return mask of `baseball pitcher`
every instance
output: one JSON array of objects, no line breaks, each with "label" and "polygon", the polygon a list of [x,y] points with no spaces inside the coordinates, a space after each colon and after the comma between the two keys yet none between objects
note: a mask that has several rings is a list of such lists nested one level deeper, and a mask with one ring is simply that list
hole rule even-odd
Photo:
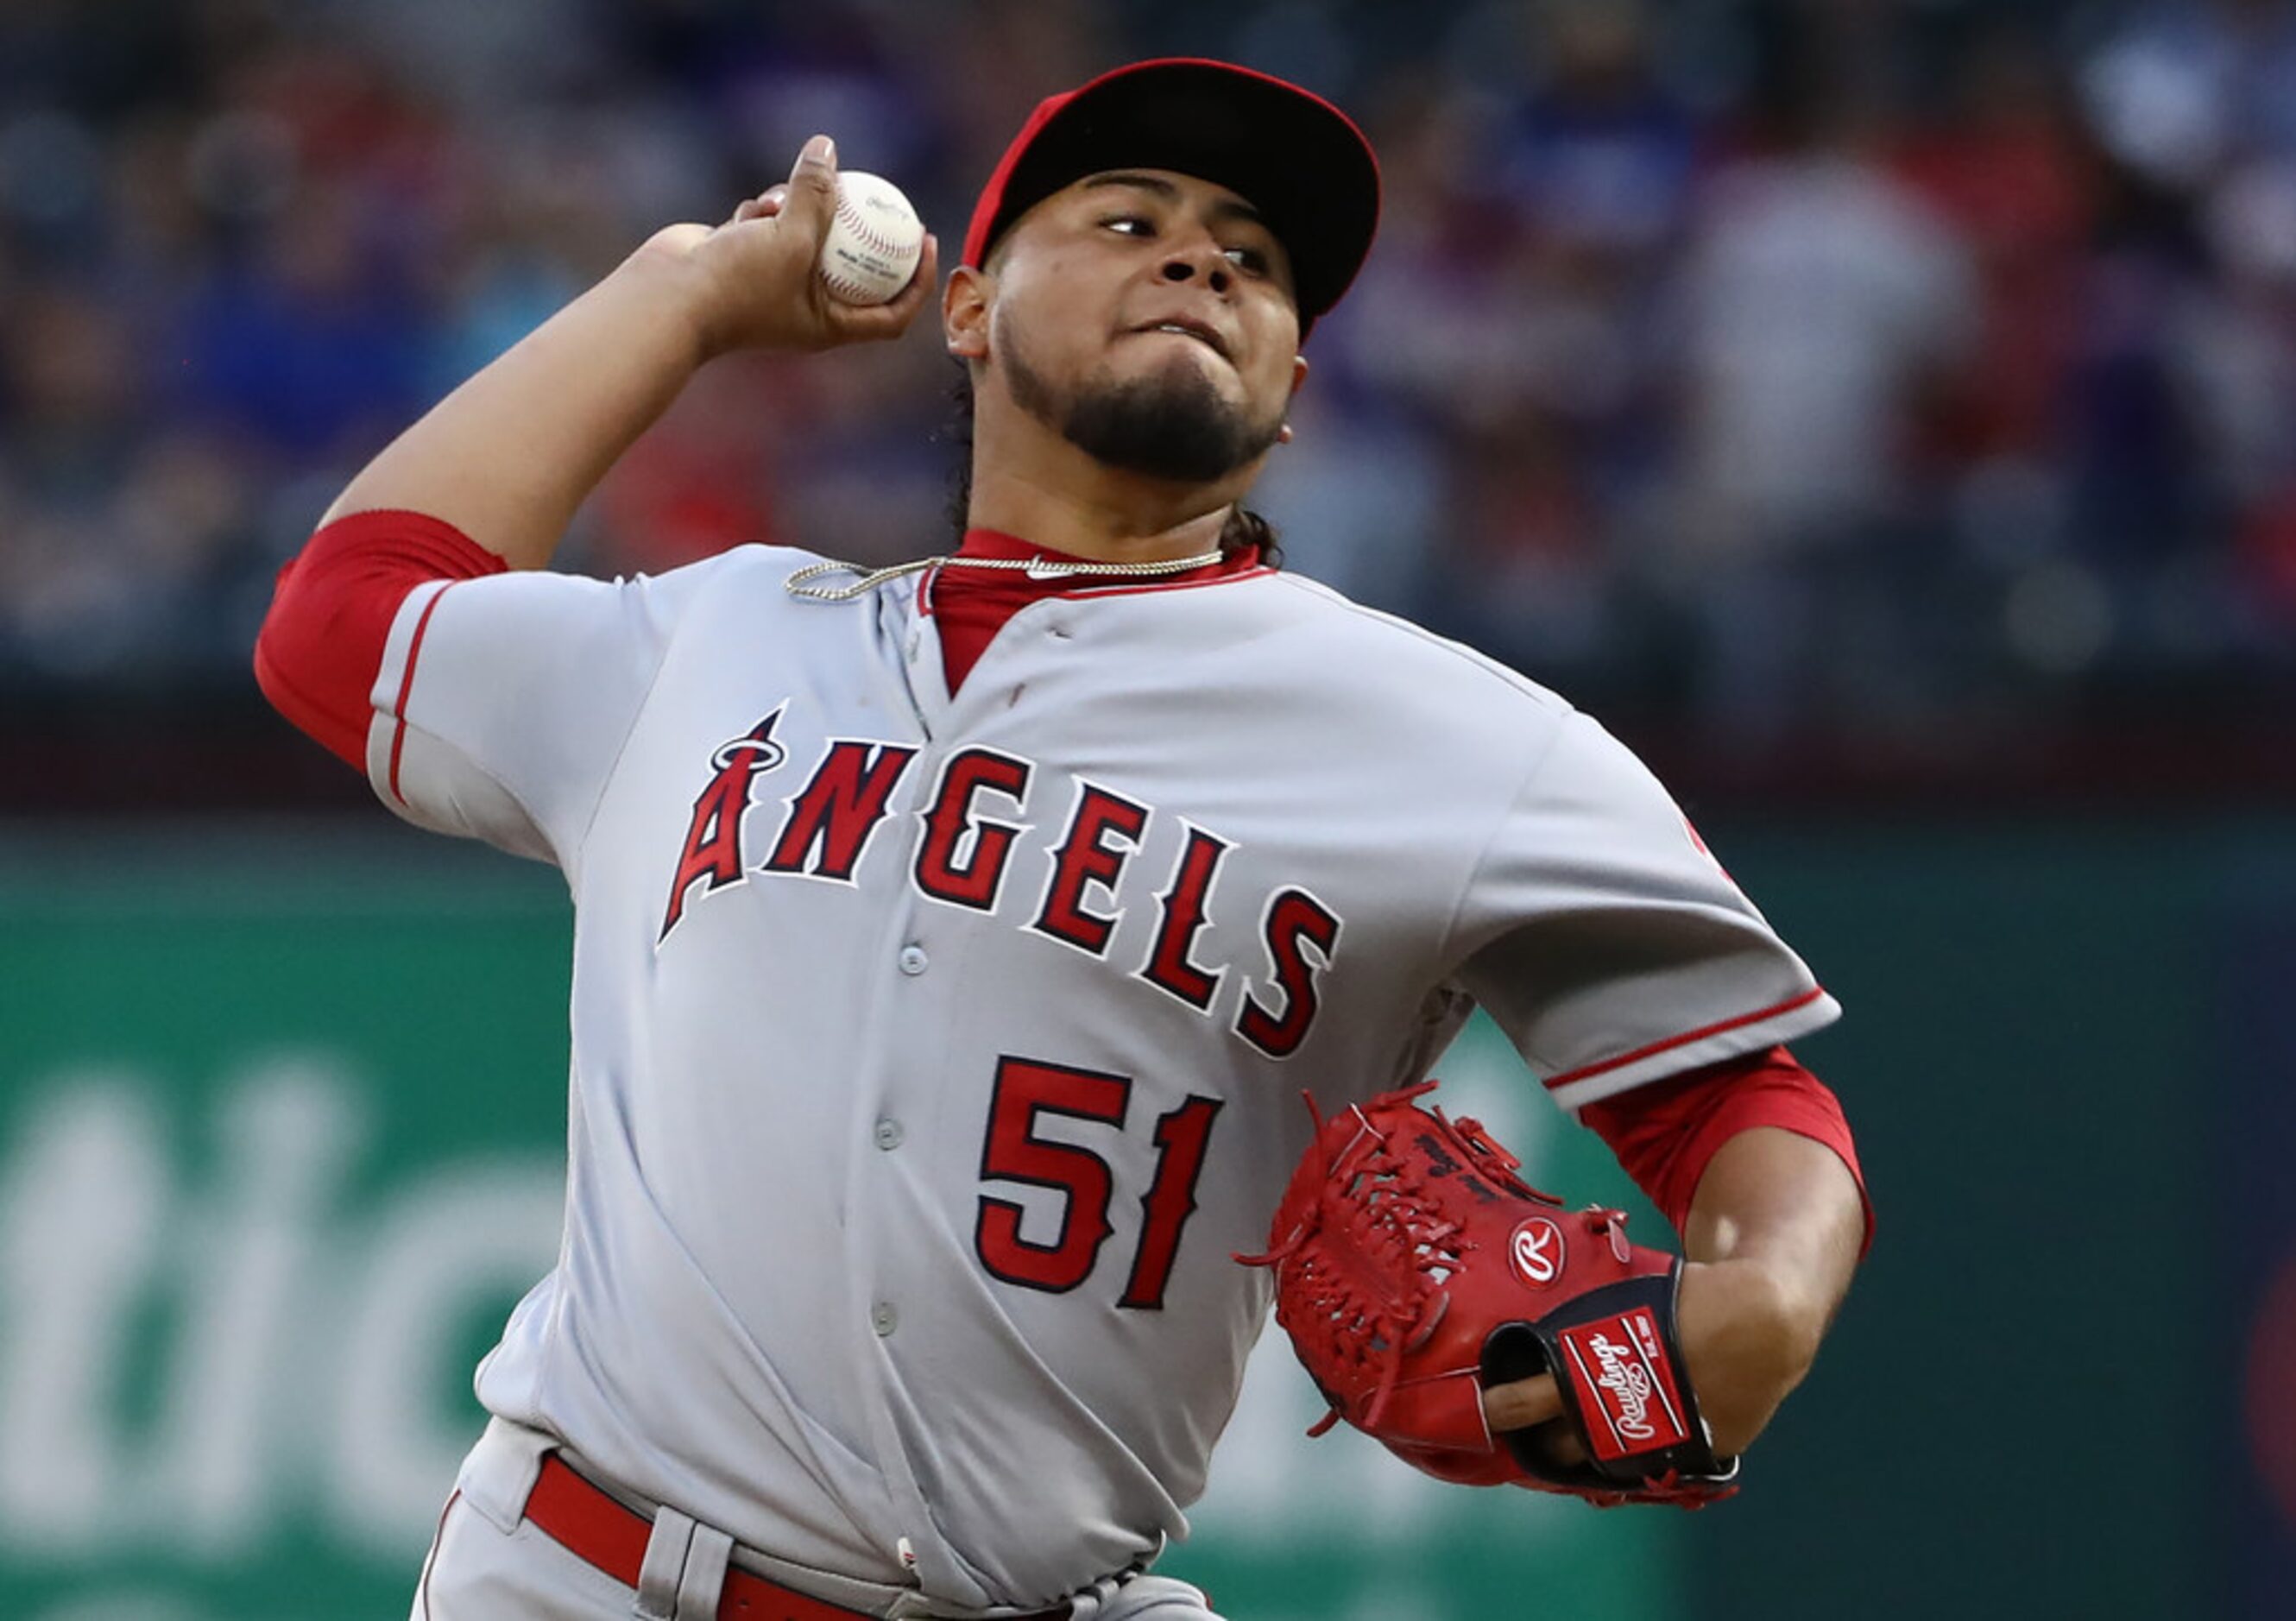
[{"label": "baseball pitcher", "polygon": [[[841,303],[816,273],[838,183],[827,137],[721,225],[675,225],[404,432],[349,483],[282,581],[255,659],[270,699],[414,823],[558,864],[573,895],[568,1201],[563,1246],[477,1372],[489,1422],[454,1485],[413,1609],[431,1621],[943,1617],[1205,1621],[1205,1596],[1151,1569],[1200,1491],[1250,1348],[1274,1306],[1337,1412],[1445,1478],[1627,1500],[1705,1502],[1807,1370],[1861,1252],[1868,1223],[1852,1142],[1834,1099],[1784,1048],[1839,1011],[1627,749],[1558,696],[1471,651],[1279,569],[1268,527],[1241,506],[1309,378],[1300,346],[1371,250],[1380,197],[1375,158],[1353,122],[1308,91],[1226,63],[1132,63],[1039,105],[988,181],[945,282],[935,247],[890,303]],[[578,505],[701,365],[735,349],[816,350],[900,336],[938,295],[941,337],[974,396],[968,528],[948,555],[877,572],[760,544],[657,577],[597,582],[546,567]],[[1505,1030],[1560,1106],[1601,1134],[1679,1232],[1679,1255],[1628,1241],[1615,1212],[1573,1211],[1518,1182],[1504,1149],[1423,1091],[1429,1066],[1478,1005]]]}]

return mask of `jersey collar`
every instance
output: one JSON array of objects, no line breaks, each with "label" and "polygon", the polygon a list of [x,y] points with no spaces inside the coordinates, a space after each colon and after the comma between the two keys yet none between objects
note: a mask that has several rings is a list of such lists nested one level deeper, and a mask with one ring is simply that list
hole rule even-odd
[{"label": "jersey collar", "polygon": [[[1055,561],[1086,563],[1095,561],[1038,544],[1006,532],[978,528],[968,529],[955,555],[1022,561],[1038,557]],[[1170,585],[1193,584],[1248,572],[1261,566],[1259,549],[1255,546],[1238,550],[1199,569],[1136,583]],[[1044,581],[1028,581],[1040,595],[1069,594],[1081,590],[1105,589],[1113,583],[1108,577],[1086,574]],[[1002,583],[1027,577],[1023,576],[1004,575],[995,577]]]}]

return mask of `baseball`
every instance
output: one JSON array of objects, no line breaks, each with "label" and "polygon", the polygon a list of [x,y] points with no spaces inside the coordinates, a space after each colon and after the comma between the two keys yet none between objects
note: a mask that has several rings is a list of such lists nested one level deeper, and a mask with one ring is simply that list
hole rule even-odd
[{"label": "baseball", "polygon": [[907,198],[894,184],[873,174],[853,171],[839,174],[836,209],[818,260],[819,274],[829,293],[839,301],[854,305],[877,305],[890,301],[909,283],[921,256],[925,230]]}]

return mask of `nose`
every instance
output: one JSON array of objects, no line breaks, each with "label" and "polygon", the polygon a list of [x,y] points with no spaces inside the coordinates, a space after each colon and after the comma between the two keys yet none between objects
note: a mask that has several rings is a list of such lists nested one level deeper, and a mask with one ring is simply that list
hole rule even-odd
[{"label": "nose", "polygon": [[1184,245],[1177,245],[1160,267],[1161,277],[1169,282],[1185,282],[1201,278],[1212,292],[1225,295],[1234,281],[1234,269],[1219,243],[1207,237]]}]

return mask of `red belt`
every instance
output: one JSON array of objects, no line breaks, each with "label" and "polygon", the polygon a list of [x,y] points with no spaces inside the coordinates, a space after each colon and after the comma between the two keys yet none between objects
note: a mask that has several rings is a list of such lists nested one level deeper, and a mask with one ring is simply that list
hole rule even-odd
[{"label": "red belt", "polygon": [[[547,1535],[595,1568],[633,1589],[637,1588],[652,1525],[646,1516],[628,1508],[550,1453],[544,1457],[539,1476],[524,1508],[524,1516]],[[731,1565],[726,1572],[717,1612],[719,1621],[846,1621],[867,1614],[811,1598]],[[1073,1608],[1064,1604],[1053,1609],[1014,1617],[1011,1621],[1068,1621]]]}]

